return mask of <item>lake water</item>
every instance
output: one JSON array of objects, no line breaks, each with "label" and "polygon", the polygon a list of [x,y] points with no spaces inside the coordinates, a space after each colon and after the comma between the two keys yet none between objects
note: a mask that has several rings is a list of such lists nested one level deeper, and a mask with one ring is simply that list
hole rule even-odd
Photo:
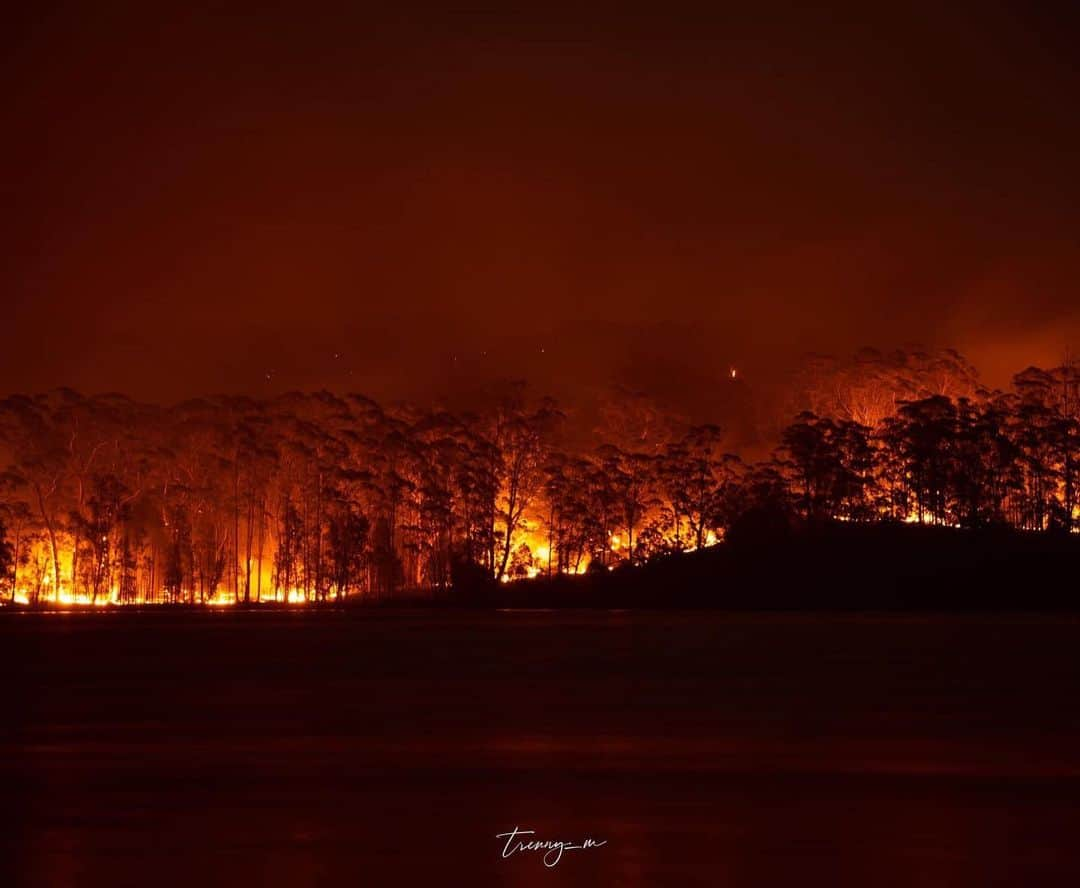
[{"label": "lake water", "polygon": [[[1080,884],[1080,620],[1067,617],[747,615],[604,612],[382,612],[348,613],[1,615],[0,653],[7,717],[0,723],[1,885],[532,886],[959,886]],[[503,858],[501,834],[517,826],[542,839],[605,841],[597,848],[567,851],[552,869],[530,851]]]}]

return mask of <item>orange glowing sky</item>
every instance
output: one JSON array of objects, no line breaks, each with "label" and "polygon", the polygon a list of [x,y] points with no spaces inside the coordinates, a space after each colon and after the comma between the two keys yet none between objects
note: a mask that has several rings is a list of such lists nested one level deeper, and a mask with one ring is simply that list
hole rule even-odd
[{"label": "orange glowing sky", "polygon": [[4,163],[2,379],[5,391],[68,385],[167,399],[208,391],[263,393],[321,386],[364,390],[378,397],[412,395],[478,375],[524,375],[552,387],[620,379],[677,388],[720,378],[737,365],[745,378],[772,377],[802,353],[917,341],[961,347],[996,385],[1029,362],[1053,362],[1080,339],[1078,235],[1076,17],[1061,10],[989,2],[974,15],[926,7],[871,11],[868,4],[800,12],[760,4],[740,13],[663,6],[652,14],[544,5],[518,12],[407,9],[373,16],[358,5],[255,7],[211,14],[180,4],[118,4],[78,9],[39,3],[5,28],[2,73],[9,90],[0,156]]}]

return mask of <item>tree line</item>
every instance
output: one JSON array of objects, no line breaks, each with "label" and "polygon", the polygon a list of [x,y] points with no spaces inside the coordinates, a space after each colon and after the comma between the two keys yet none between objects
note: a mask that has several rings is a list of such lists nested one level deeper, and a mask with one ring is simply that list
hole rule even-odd
[{"label": "tree line", "polygon": [[910,349],[887,354],[867,350],[843,361],[813,359],[786,394],[773,452],[753,462],[739,457],[721,426],[688,422],[638,394],[623,392],[606,403],[595,426],[583,434],[570,412],[518,383],[503,385],[486,406],[470,412],[380,404],[359,395],[293,393],[270,399],[219,397],[161,407],[114,395],[84,396],[67,389],[36,396],[16,395],[0,401],[0,581],[6,602],[154,603],[329,602],[354,597],[387,598],[404,589],[442,591],[480,577],[503,580],[605,569],[715,544],[741,523],[814,521],[913,522],[971,527],[1006,525],[1029,531],[1073,531],[1078,515],[1078,370],[1072,364],[1020,372],[1008,392],[984,390],[971,366],[956,352]]}]

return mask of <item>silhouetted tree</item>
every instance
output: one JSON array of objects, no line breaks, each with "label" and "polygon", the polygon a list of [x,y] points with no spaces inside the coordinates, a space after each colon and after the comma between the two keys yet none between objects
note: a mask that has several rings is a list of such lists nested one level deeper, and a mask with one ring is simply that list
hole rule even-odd
[{"label": "silhouetted tree", "polygon": [[8,540],[6,527],[3,516],[0,516],[0,577],[10,591],[11,600],[15,601],[16,587],[16,568],[17,562],[15,548],[12,543]]},{"label": "silhouetted tree", "polygon": [[721,525],[721,502],[725,487],[731,482],[736,458],[721,451],[723,432],[717,425],[692,427],[679,442],[668,445],[657,467],[657,477],[669,503],[674,549],[684,548],[681,529],[684,518],[688,526],[690,544],[697,549],[704,545],[708,531]]}]

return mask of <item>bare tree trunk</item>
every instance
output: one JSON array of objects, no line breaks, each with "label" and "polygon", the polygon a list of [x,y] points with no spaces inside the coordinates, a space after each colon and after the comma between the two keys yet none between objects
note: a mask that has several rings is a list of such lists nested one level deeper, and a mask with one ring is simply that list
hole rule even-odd
[{"label": "bare tree trunk", "polygon": [[265,502],[260,496],[260,502],[258,514],[257,574],[256,583],[256,601],[261,603],[262,568],[264,549],[264,542]]},{"label": "bare tree trunk", "polygon": [[11,597],[12,604],[16,603],[15,602],[17,590],[18,569],[21,538],[21,524],[16,531],[14,540],[13,551]]},{"label": "bare tree trunk", "polygon": [[60,577],[58,548],[54,524],[45,506],[43,493],[39,484],[35,483],[35,491],[41,516],[46,526],[47,533],[49,537],[53,561],[54,587],[55,600],[59,602],[60,586]]},{"label": "bare tree trunk", "polygon": [[505,525],[505,536],[500,568],[495,578],[500,579],[505,574],[510,555],[512,543],[512,536],[517,520],[515,516],[515,510],[517,505],[518,493],[516,481],[512,480],[508,488],[507,509]]},{"label": "bare tree trunk", "polygon": [[551,504],[549,508],[548,531],[548,545],[546,575],[549,579],[551,575],[552,558],[554,543],[554,515],[555,513],[554,504]]},{"label": "bare tree trunk", "polygon": [[234,486],[233,507],[234,516],[233,537],[233,558],[232,581],[234,601],[239,601],[239,579],[240,575],[239,552],[239,459],[234,460]]},{"label": "bare tree trunk", "polygon": [[317,474],[316,507],[314,533],[315,531],[315,596],[316,600],[323,600],[322,575],[322,475],[321,470]]},{"label": "bare tree trunk", "polygon": [[79,545],[80,538],[77,521],[72,530],[71,578],[71,591],[73,599],[77,591],[77,572]]},{"label": "bare tree trunk", "polygon": [[245,579],[244,602],[250,604],[251,580],[251,568],[254,514],[254,497],[249,491],[245,538],[245,559],[244,563]]}]

